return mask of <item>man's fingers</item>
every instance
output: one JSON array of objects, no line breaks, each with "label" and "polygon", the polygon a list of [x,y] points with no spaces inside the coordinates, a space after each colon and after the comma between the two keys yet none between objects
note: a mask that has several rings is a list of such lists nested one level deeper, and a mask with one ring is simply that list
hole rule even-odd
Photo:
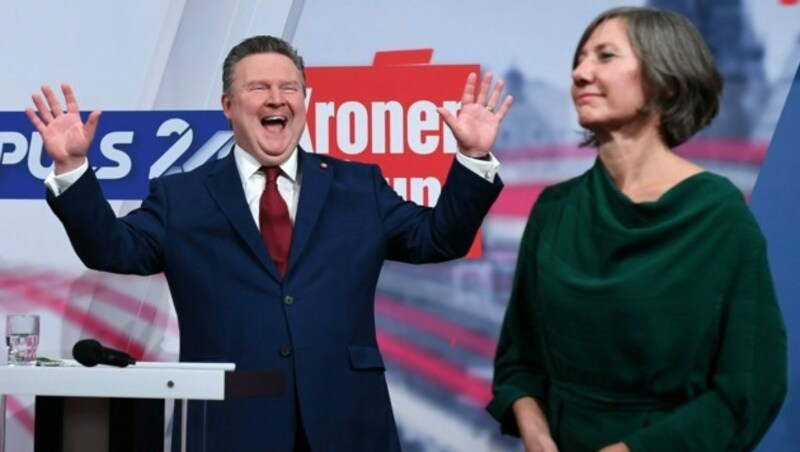
[{"label": "man's fingers", "polygon": [[32,97],[33,102],[37,109],[39,117],[44,124],[47,124],[52,121],[53,118],[48,107],[47,107],[39,94],[33,94]]},{"label": "man's fingers", "polygon": [[33,125],[36,130],[41,134],[46,126],[40,119],[33,109],[29,107],[25,108],[25,113],[29,120]]},{"label": "man's fingers", "polygon": [[49,106],[50,114],[55,118],[61,115],[63,111],[57,98],[55,94],[49,86],[45,85],[42,87],[42,91]]},{"label": "man's fingers", "polygon": [[499,100],[505,86],[505,82],[501,79],[502,80],[498,80],[488,100],[487,101],[486,105],[490,107],[494,110],[497,110]]},{"label": "man's fingers", "polygon": [[456,118],[450,111],[446,109],[441,107],[437,107],[437,111],[444,121],[447,126],[452,130]]},{"label": "man's fingers", "polygon": [[475,98],[475,87],[477,79],[477,74],[474,73],[470,73],[467,78],[462,96],[462,106],[469,104],[474,102]]},{"label": "man's fingers", "polygon": [[85,131],[88,136],[90,142],[93,138],[98,125],[101,112],[97,110],[91,112],[85,124]]},{"label": "man's fingers", "polygon": [[500,108],[496,110],[496,116],[498,121],[502,121],[502,120],[508,111],[511,106],[513,102],[513,97],[509,95],[504,100]]},{"label": "man's fingers", "polygon": [[67,112],[72,113],[78,113],[79,111],[77,101],[71,87],[68,83],[62,83],[61,87],[63,92],[66,104],[66,108]]},{"label": "man's fingers", "polygon": [[492,72],[487,72],[482,79],[480,88],[476,102],[479,105],[484,106],[486,105],[487,97],[491,83],[492,77]]}]

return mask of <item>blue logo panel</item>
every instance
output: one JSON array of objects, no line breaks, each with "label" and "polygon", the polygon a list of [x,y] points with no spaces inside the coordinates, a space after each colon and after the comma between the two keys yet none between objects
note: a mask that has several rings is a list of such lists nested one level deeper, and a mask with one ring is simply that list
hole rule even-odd
[{"label": "blue logo panel", "polygon": [[[163,175],[189,171],[210,160],[221,158],[229,153],[233,140],[228,122],[221,111],[104,111],[89,153],[89,162],[101,183],[105,194],[109,199],[126,200],[139,200],[147,195],[149,179]],[[45,194],[43,180],[51,172],[53,164],[43,147],[41,136],[35,131],[24,112],[0,112],[0,199],[42,199]],[[85,120],[89,113],[81,113]]]},{"label": "blue logo panel", "polygon": [[800,369],[800,281],[797,276],[800,251],[800,210],[798,206],[800,155],[800,70],[798,66],[780,118],[777,124],[767,155],[751,198],[751,207],[762,228],[768,242],[769,259],[776,291],[787,329],[789,390],[782,410],[758,450],[772,452],[785,451],[797,452],[800,441]]}]

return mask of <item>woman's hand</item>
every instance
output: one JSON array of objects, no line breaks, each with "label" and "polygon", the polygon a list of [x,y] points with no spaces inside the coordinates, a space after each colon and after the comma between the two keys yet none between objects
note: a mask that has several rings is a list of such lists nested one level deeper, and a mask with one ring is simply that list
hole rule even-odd
[{"label": "woman's hand", "polygon": [[558,452],[558,449],[549,432],[540,432],[522,433],[521,436],[525,451],[528,452]]},{"label": "woman's hand", "polygon": [[607,446],[602,448],[599,452],[630,452],[630,450],[623,442],[619,442]]},{"label": "woman's hand", "polygon": [[549,425],[543,410],[539,402],[535,399],[531,397],[524,397],[517,400],[513,403],[512,408],[524,447],[526,452],[557,452],[558,449],[549,431]]}]

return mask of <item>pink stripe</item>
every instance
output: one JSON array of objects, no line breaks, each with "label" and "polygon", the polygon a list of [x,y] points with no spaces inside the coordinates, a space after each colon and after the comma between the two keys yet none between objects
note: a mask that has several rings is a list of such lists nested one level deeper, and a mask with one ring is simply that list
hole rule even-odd
[{"label": "pink stripe", "polygon": [[734,140],[714,139],[697,139],[688,142],[676,149],[677,153],[689,158],[710,159],[724,161],[730,161],[760,165],[763,161],[766,155],[767,149],[767,142],[758,142]]},{"label": "pink stripe", "polygon": [[[177,335],[179,331],[177,321],[173,316],[167,315],[158,316],[159,310],[150,305],[111,288],[94,279],[69,279],[52,272],[25,269],[18,273],[28,272],[24,279],[44,287],[50,292],[55,288],[71,290],[77,294],[102,297],[103,302],[131,315],[144,322],[153,324],[156,328],[160,328]],[[115,339],[112,334],[104,340],[115,341],[114,348],[125,350],[137,359],[148,360],[159,360],[158,354],[142,352],[142,344],[127,344],[134,339],[121,336]],[[80,311],[76,311],[79,315],[76,319],[75,325],[86,329],[93,335],[102,334],[106,336],[109,329],[114,329],[100,319]],[[54,305],[62,310],[66,310],[68,306],[66,300],[54,298]],[[9,278],[13,277],[14,284],[18,284],[22,278],[7,274]],[[3,274],[0,274],[0,286],[3,285]]]},{"label": "pink stripe", "polygon": [[555,145],[535,146],[503,149],[502,156],[504,162],[508,160],[511,161],[521,160],[526,161],[540,159],[554,159],[568,157],[591,157],[596,156],[596,150],[588,148],[581,148],[574,144],[565,144],[561,145]]},{"label": "pink stripe", "polygon": [[518,186],[505,186],[500,195],[491,208],[490,213],[495,214],[519,216],[525,218],[529,215],[533,205],[548,183],[540,183],[542,184]]},{"label": "pink stripe", "polygon": [[93,336],[107,346],[123,350],[138,360],[143,359],[145,346],[134,339],[119,333],[114,326],[107,323],[98,317],[92,316],[70,305],[63,299],[51,295],[44,291],[29,284],[21,278],[6,274],[0,277],[0,285],[6,288],[17,292],[33,303],[61,315],[66,320],[88,331]]},{"label": "pink stripe", "polygon": [[[45,281],[49,281],[49,285],[57,284],[62,287],[70,288],[80,294],[98,295],[102,297],[104,302],[145,321],[152,322],[158,318],[159,310],[152,306],[128,295],[118,291],[94,279],[91,280],[81,279],[70,280],[51,272],[42,272],[33,273],[27,276],[38,282]],[[177,333],[177,324],[176,327],[172,332]]]},{"label": "pink stripe", "polygon": [[[768,146],[766,142],[737,140],[713,139],[694,139],[676,148],[676,152],[689,158],[708,159],[737,162],[759,165],[765,158]],[[581,148],[574,144],[559,144],[557,145],[535,146],[503,149],[502,161],[511,162],[521,160],[526,161],[538,159],[555,159],[567,157],[593,157],[597,155],[594,148]]]},{"label": "pink stripe", "polygon": [[426,377],[439,386],[449,391],[463,396],[477,406],[485,406],[491,398],[491,390],[489,382],[470,374],[463,369],[450,363],[438,356],[408,344],[385,332],[378,332],[377,336],[381,351],[390,359],[401,365],[409,368],[415,373]]},{"label": "pink stripe", "polygon": [[449,342],[451,347],[464,347],[485,357],[492,359],[496,348],[496,342],[484,336],[468,330],[457,324],[437,316],[404,305],[379,295],[376,299],[376,311],[378,315],[392,318],[403,322],[418,329],[445,339]]},{"label": "pink stripe", "polygon": [[32,435],[34,431],[35,422],[34,417],[30,410],[20,402],[18,398],[14,396],[6,396],[7,410],[10,413],[11,417],[16,419],[20,423],[24,430],[28,432]]}]

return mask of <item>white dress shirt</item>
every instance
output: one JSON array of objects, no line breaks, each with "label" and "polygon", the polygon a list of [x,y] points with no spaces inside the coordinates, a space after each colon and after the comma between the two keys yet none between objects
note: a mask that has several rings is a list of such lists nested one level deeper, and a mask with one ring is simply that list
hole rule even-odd
[{"label": "white dress shirt", "polygon": [[[259,225],[260,198],[264,189],[266,181],[265,175],[261,170],[261,164],[251,155],[237,145],[233,149],[236,166],[242,182],[247,203],[255,222]],[[280,166],[281,172],[276,182],[280,195],[286,203],[292,223],[294,224],[300,189],[300,173],[298,169],[298,160],[296,149],[287,160]]]}]

